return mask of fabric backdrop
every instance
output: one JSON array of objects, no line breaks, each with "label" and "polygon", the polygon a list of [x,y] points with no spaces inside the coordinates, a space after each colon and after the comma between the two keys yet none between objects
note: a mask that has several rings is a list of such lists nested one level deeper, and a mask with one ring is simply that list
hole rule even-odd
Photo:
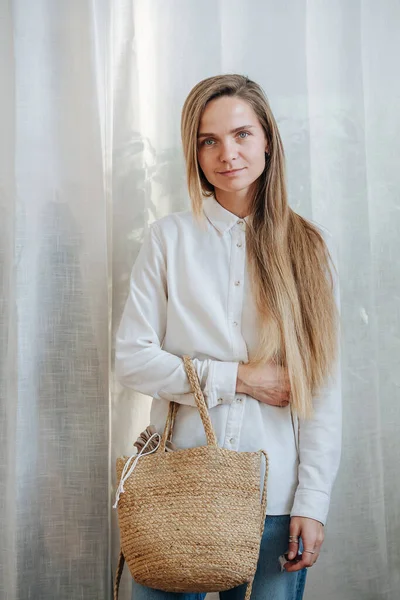
[{"label": "fabric backdrop", "polygon": [[[334,2],[311,0],[117,0],[35,0],[3,0],[0,4],[0,73],[3,92],[0,96],[0,398],[0,597],[5,600],[109,600],[118,549],[118,536],[111,501],[115,490],[114,461],[119,454],[131,454],[135,437],[148,423],[150,399],[120,387],[113,378],[114,337],[128,290],[130,271],[149,224],[167,213],[188,208],[179,126],[181,106],[189,90],[201,79],[218,73],[239,72],[257,80],[267,92],[282,135],[287,156],[290,203],[295,210],[331,229],[338,249],[342,307],[342,385],[344,409],[343,461],[333,496],[324,547],[318,564],[310,571],[305,600],[397,600],[400,596],[400,436],[400,370],[400,265],[398,261],[400,221],[400,136],[398,58],[400,54],[400,1],[338,0]],[[129,599],[129,576],[125,572],[121,600]]]}]

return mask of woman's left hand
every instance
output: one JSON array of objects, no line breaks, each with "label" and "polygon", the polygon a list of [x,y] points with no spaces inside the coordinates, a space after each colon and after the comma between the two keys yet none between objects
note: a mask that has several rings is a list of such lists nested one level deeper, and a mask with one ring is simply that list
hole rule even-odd
[{"label": "woman's left hand", "polygon": [[[290,536],[301,537],[303,544],[303,552],[301,558],[298,562],[294,563],[289,562],[285,563],[284,567],[286,571],[291,572],[298,571],[306,567],[313,566],[318,559],[320,550],[324,539],[324,526],[318,521],[310,518],[302,517],[292,517],[290,523]],[[298,553],[299,543],[289,542],[289,561],[295,559]]]}]

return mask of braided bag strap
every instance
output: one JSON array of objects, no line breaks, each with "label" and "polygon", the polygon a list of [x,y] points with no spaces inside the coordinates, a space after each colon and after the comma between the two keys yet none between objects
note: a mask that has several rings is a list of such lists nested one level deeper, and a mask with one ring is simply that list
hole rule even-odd
[{"label": "braided bag strap", "polygon": [[160,443],[159,452],[161,453],[165,452],[166,442],[171,440],[177,412],[179,408],[179,404],[174,402],[170,402],[165,426],[163,434]]},{"label": "braided bag strap", "polygon": [[114,586],[114,593],[113,598],[114,600],[118,600],[119,592],[119,587],[125,562],[125,559],[121,548],[120,550],[118,562],[115,579]]},{"label": "braided bag strap", "polygon": [[190,356],[185,355],[183,358],[184,364],[196,402],[207,438],[207,444],[210,446],[217,446],[217,439],[212,425],[207,406],[200,384],[198,376]]},{"label": "braided bag strap", "polygon": [[[185,355],[183,358],[184,365],[191,387],[200,415],[206,435],[208,445],[211,446],[217,447],[217,439],[212,424],[205,399],[201,388],[199,379],[192,360],[189,356]],[[171,440],[176,415],[179,408],[179,404],[175,402],[170,402],[166,423],[160,444],[159,451],[161,453],[165,452],[165,447],[167,440]]]}]

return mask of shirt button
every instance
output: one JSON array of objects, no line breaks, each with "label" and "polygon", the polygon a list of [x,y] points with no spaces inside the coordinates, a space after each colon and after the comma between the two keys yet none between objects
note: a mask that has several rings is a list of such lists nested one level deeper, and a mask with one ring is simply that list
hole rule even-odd
[{"label": "shirt button", "polygon": [[217,402],[220,403],[224,402],[223,401],[223,398],[218,398]]},{"label": "shirt button", "polygon": [[240,285],[240,281],[235,281],[235,286],[239,286]]},{"label": "shirt button", "polygon": [[229,441],[232,445],[235,441],[235,438],[233,437],[232,438],[231,437]]},{"label": "shirt button", "polygon": [[238,248],[242,247],[242,243],[240,242],[239,241],[236,245],[238,246],[236,247],[240,247]]},{"label": "shirt button", "polygon": [[242,220],[238,220],[237,223],[237,224],[242,225],[243,223],[243,221]]},{"label": "shirt button", "polygon": [[238,399],[237,397],[237,402],[241,403],[242,402],[242,398],[240,396]]},{"label": "shirt button", "polygon": [[234,325],[236,327],[238,324],[235,320],[233,323],[233,327]]}]

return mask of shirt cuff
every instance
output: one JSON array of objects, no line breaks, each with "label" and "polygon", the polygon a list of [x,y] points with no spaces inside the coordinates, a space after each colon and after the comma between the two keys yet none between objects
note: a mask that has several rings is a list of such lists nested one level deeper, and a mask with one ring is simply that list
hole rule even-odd
[{"label": "shirt cuff", "polygon": [[311,518],[320,522],[325,525],[329,509],[330,497],[324,492],[316,490],[305,489],[301,489],[296,492],[292,510],[290,514],[291,517],[295,516]]},{"label": "shirt cuff", "polygon": [[209,410],[210,409],[220,404],[230,404],[234,401],[236,393],[237,374],[239,363],[237,362],[232,362],[212,361],[210,367],[204,392]]}]

